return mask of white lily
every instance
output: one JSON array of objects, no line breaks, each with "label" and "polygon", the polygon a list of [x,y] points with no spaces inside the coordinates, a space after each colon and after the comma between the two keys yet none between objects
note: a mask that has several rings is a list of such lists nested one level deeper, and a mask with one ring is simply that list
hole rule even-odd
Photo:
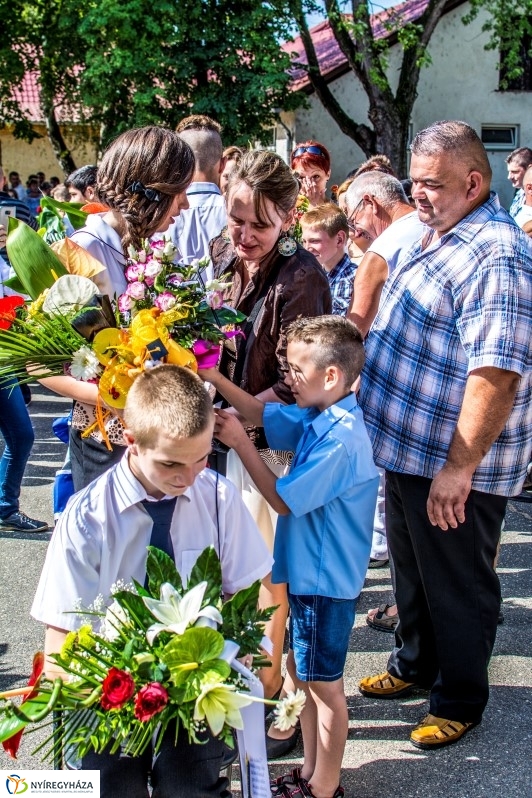
[{"label": "white lily", "polygon": [[151,626],[146,633],[147,640],[150,645],[159,633],[166,631],[178,634],[183,634],[187,627],[193,624],[200,618],[205,618],[217,624],[222,625],[222,616],[216,608],[210,605],[201,609],[201,606],[207,585],[207,581],[203,581],[182,596],[170,583],[164,583],[160,588],[160,600],[147,597],[142,597],[145,605],[155,618],[161,622]]},{"label": "white lily", "polygon": [[234,728],[239,729],[244,728],[240,709],[252,702],[247,695],[237,692],[235,686],[212,680],[205,683],[195,703],[194,720],[207,722],[214,736],[219,735],[225,723]]}]

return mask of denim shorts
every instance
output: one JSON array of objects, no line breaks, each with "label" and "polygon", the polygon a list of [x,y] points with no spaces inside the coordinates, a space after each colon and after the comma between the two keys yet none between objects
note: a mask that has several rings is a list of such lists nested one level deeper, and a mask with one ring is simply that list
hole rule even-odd
[{"label": "denim shorts", "polygon": [[308,595],[295,595],[288,592],[288,597],[290,608],[290,647],[293,651],[297,677],[303,682],[318,681],[334,681],[342,677],[345,665],[351,631],[354,624],[357,599],[338,599],[329,597]]}]

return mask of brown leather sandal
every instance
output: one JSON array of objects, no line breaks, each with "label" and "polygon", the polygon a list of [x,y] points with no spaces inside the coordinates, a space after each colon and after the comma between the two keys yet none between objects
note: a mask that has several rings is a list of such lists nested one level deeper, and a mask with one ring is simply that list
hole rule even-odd
[{"label": "brown leather sandal", "polygon": [[397,613],[390,615],[386,615],[387,611],[392,605],[385,603],[380,605],[374,615],[372,616],[367,615],[366,620],[367,625],[374,629],[389,633],[394,633],[399,621],[399,617]]}]

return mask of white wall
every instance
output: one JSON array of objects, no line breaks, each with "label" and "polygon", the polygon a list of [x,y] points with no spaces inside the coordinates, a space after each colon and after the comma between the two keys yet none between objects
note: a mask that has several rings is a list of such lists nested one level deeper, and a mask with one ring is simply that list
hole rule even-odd
[{"label": "white wall", "polygon": [[[412,117],[413,133],[440,119],[460,119],[472,125],[480,135],[482,124],[516,124],[520,126],[520,135],[516,146],[532,146],[532,92],[498,92],[498,52],[483,50],[489,36],[481,30],[485,15],[481,16],[467,27],[460,21],[470,6],[466,3],[442,17],[432,37],[429,50],[433,63],[422,70]],[[332,151],[332,172],[330,184],[342,182],[348,172],[366,159],[363,153],[341,130],[325,110],[315,95],[310,95],[310,109],[296,111],[295,128],[295,142],[315,137]],[[329,84],[332,91],[347,113],[360,122],[367,121],[368,101],[358,81],[350,73]],[[487,151],[493,170],[493,188],[498,191],[505,206],[510,204],[513,191],[507,179],[505,158],[509,151]],[[399,46],[395,46],[391,54],[389,71],[390,81],[395,84],[401,54]]]}]

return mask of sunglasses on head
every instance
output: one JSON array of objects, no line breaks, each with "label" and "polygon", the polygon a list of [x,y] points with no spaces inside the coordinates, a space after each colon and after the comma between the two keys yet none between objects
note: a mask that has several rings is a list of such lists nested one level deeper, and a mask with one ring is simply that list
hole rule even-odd
[{"label": "sunglasses on head", "polygon": [[312,154],[314,155],[318,155],[325,158],[326,156],[322,149],[317,146],[313,145],[303,146],[297,148],[294,152],[292,157],[295,158],[299,157],[306,153]]}]

